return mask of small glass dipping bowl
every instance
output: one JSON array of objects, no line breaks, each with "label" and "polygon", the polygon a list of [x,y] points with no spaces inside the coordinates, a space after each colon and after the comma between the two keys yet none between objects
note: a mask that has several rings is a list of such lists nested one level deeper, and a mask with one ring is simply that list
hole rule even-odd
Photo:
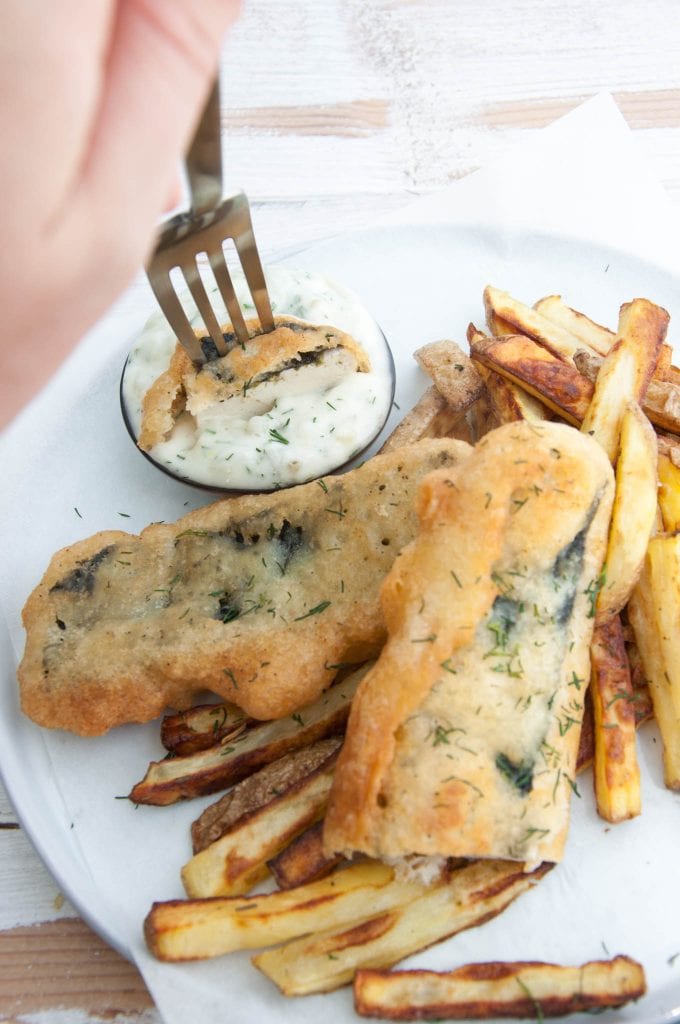
[{"label": "small glass dipping bowl", "polygon": [[[313,480],[350,467],[366,451],[381,432],[392,408],[395,384],[395,369],[391,351],[382,331],[355,293],[323,275],[276,264],[265,270],[274,317],[291,316],[315,325],[329,325],[347,333],[364,348],[370,362],[370,373],[352,373],[330,388],[304,392],[291,373],[292,387],[271,404],[265,403],[252,415],[252,401],[258,385],[246,381],[251,412],[240,416],[239,395],[207,408],[195,417],[182,411],[166,439],[148,450],[137,449],[162,472],[180,481],[215,492],[267,492]],[[151,316],[129,354],[121,376],[120,397],[124,422],[136,447],[141,427],[143,396],[169,364],[177,342],[161,311]],[[234,286],[246,319],[256,315],[244,278],[234,274]],[[216,289],[209,296],[224,324],[229,320]],[[193,322],[198,327],[200,323],[197,313]]]}]

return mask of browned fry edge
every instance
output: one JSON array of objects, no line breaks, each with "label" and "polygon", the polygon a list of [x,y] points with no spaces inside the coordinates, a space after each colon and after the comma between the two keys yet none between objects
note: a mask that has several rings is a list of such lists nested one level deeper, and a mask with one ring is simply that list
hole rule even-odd
[{"label": "browned fry edge", "polygon": [[374,979],[387,979],[396,975],[403,979],[413,979],[416,983],[420,978],[449,977],[453,980],[485,982],[515,976],[524,969],[538,967],[552,968],[558,972],[564,969],[560,965],[531,961],[472,963],[449,972],[435,972],[426,970],[394,971],[379,969],[358,969],[354,981],[355,1009],[359,1015],[399,1020],[448,1019],[530,1018],[535,1019],[614,1008],[642,997],[646,991],[644,972],[640,964],[628,956],[620,955],[609,960],[590,961],[577,969],[581,971],[588,967],[609,969],[620,964],[627,964],[639,978],[639,982],[623,991],[597,994],[588,994],[578,990],[567,995],[535,998],[517,977],[520,994],[511,1001],[484,999],[446,1003],[434,1002],[394,1007],[373,1004],[365,998],[364,989]]},{"label": "browned fry edge", "polygon": [[148,779],[148,775],[133,787],[129,795],[132,802],[166,806],[179,800],[210,794],[226,788],[287,753],[307,745],[318,739],[344,732],[349,710],[349,704],[334,711],[332,716],[279,740],[272,741],[265,746],[247,751],[240,756],[219,760],[202,771],[159,782]]},{"label": "browned fry edge", "polygon": [[345,862],[340,854],[328,856],[324,853],[322,840],[323,828],[323,819],[309,828],[295,839],[279,854],[266,863],[279,889],[286,890],[317,880],[331,873],[333,869]]}]

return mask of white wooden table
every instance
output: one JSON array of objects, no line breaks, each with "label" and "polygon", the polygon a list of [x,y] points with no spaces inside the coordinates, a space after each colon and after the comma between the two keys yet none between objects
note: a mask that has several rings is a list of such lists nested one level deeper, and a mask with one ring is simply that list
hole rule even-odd
[{"label": "white wooden table", "polygon": [[[519,0],[321,0],[244,0],[244,14],[225,47],[223,111],[228,184],[245,188],[253,202],[259,241],[265,257],[278,249],[356,227],[416,196],[436,191],[497,157],[509,140],[523,139],[598,91],[612,91],[644,155],[674,203],[680,207],[680,23],[677,0]],[[0,1021],[40,1020],[44,1024],[108,1021],[120,1013],[128,1024],[159,1024],[159,1017],[137,971],[117,955],[80,920],[40,862],[0,788]]]}]

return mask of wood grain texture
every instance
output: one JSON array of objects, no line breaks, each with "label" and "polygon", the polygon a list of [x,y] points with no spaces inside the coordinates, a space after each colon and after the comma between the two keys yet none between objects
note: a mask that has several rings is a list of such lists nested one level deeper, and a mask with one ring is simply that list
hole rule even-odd
[{"label": "wood grain texture", "polygon": [[[584,95],[549,100],[520,102],[503,102],[486,107],[477,113],[477,122],[487,127],[498,128],[512,127],[529,128],[544,127],[588,98]],[[647,129],[662,125],[667,129],[680,129],[680,88],[642,92],[614,92],[613,97],[631,129]]]},{"label": "wood grain texture", "polygon": [[367,99],[324,105],[317,104],[235,109],[227,110],[222,118],[223,131],[250,134],[254,132],[277,135],[293,135],[338,136],[344,138],[357,138],[383,129],[387,125],[389,106],[385,100],[375,99]]},{"label": "wood grain texture", "polygon": [[[361,226],[420,195],[434,193],[486,163],[502,158],[507,143],[521,141],[601,90],[612,91],[650,167],[680,209],[680,23],[677,0],[540,0],[517,0],[511,5],[495,0],[287,0],[244,0],[243,14],[226,44],[223,59],[223,130],[227,184],[245,188],[253,201],[256,230],[264,256]],[[41,1024],[94,1024],[121,1015],[132,1024],[161,1024],[140,975],[81,922],[34,852],[0,785],[0,1020],[8,1022],[39,1013]]]},{"label": "wood grain texture", "polygon": [[0,985],[0,1020],[2,1014],[15,1016],[47,1010],[55,1007],[84,1011],[110,1017],[122,1013],[137,1012],[148,1009],[153,1003],[137,970],[108,946],[79,919],[68,918],[64,920],[0,932],[0,962],[2,966]]}]

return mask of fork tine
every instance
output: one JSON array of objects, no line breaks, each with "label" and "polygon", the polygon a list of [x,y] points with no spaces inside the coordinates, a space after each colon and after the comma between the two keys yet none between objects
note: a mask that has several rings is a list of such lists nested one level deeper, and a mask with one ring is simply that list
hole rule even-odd
[{"label": "fork tine", "polygon": [[211,267],[221,295],[230,318],[233,329],[240,344],[245,345],[249,339],[249,335],[240,305],[238,301],[224,256],[224,252],[221,247],[211,247],[207,252]]},{"label": "fork tine", "polygon": [[274,330],[274,320],[263,269],[255,243],[252,230],[247,237],[235,237],[234,242],[243,268],[244,274],[256,308],[263,332]]},{"label": "fork tine", "polygon": [[196,362],[203,362],[205,358],[202,348],[183,307],[175,291],[169,272],[161,272],[157,271],[148,275],[149,282],[160,307],[176,337],[188,353],[191,359]]},{"label": "fork tine", "polygon": [[196,259],[181,264],[181,269],[195,303],[202,318],[208,333],[212,339],[218,355],[223,356],[227,354],[228,349],[224,339],[222,331],[216,317],[199,271]]},{"label": "fork tine", "polygon": [[232,213],[232,218],[236,221],[237,227],[233,234],[233,239],[249,289],[257,311],[262,330],[266,332],[274,329],[274,320],[267,289],[265,277],[255,239],[249,203],[246,194],[241,191],[230,200]]}]

